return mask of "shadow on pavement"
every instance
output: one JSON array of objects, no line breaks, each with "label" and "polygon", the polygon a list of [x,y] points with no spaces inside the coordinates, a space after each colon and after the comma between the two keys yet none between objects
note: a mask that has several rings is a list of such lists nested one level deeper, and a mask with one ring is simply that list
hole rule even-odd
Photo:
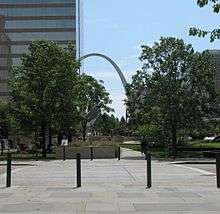
[{"label": "shadow on pavement", "polygon": [[120,159],[129,160],[145,160],[145,159],[144,155],[143,157],[123,157]]}]

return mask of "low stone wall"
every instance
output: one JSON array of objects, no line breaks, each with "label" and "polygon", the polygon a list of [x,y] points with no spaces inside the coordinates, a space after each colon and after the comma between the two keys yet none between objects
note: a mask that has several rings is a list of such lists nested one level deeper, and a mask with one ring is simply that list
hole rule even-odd
[{"label": "low stone wall", "polygon": [[[116,147],[70,147],[66,147],[66,159],[74,159],[76,158],[76,154],[79,153],[81,154],[81,158],[84,159],[90,159],[92,154],[92,150],[93,150],[93,159],[105,159],[116,158],[117,154],[116,156],[117,151]],[[56,155],[57,159],[62,159],[63,157],[63,149],[62,147],[58,147],[56,150]],[[92,149],[90,148],[94,148]]]}]

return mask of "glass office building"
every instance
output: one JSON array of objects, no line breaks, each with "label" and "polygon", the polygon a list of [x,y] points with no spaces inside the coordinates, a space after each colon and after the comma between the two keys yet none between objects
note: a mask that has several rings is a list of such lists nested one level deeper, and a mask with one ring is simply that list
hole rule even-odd
[{"label": "glass office building", "polygon": [[29,45],[32,41],[41,39],[53,41],[60,45],[65,46],[70,42],[76,44],[77,20],[76,22],[77,12],[77,4],[76,0],[0,0],[0,98],[5,100],[9,96],[7,83],[10,75],[9,68],[10,70],[11,65],[15,65],[19,64],[21,56],[27,51]]}]

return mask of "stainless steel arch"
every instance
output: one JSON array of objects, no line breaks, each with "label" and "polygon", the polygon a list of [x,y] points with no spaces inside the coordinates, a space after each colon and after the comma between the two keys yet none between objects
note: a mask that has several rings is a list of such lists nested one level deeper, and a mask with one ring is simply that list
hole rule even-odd
[{"label": "stainless steel arch", "polygon": [[92,54],[88,54],[83,56],[78,60],[81,61],[87,58],[95,56],[100,57],[105,59],[109,62],[110,62],[117,72],[120,78],[122,83],[125,90],[126,92],[127,81],[124,75],[118,65],[110,58],[105,55],[97,53],[90,53]]}]

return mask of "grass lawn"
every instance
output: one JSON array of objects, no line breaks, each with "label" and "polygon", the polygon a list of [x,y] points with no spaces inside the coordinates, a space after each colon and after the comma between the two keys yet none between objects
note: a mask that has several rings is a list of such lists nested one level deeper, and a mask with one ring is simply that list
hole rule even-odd
[{"label": "grass lawn", "polygon": [[[13,153],[12,151],[11,155],[12,153],[12,160],[36,160],[36,154],[24,153]],[[47,156],[46,160],[52,160],[56,159],[56,157],[55,153],[50,153],[52,154],[47,154]],[[5,151],[3,156],[0,156],[0,161],[3,161],[7,159],[7,152]],[[40,152],[38,155],[38,160],[42,160],[42,156]]]},{"label": "grass lawn", "polygon": [[[159,148],[152,148],[149,150],[152,156],[156,158],[167,158],[171,155],[170,154],[167,148],[162,148],[163,147]],[[121,145],[121,147],[131,149],[137,151],[141,151],[140,147],[141,149],[140,145],[131,145],[127,144],[125,145]]]},{"label": "grass lawn", "polygon": [[[156,148],[150,148],[149,150],[151,154],[154,158],[163,159],[171,158],[172,156],[172,151],[165,147],[160,147]],[[200,158],[204,157],[203,152],[191,152],[187,151],[185,152],[178,152],[176,158]],[[214,148],[215,145],[215,148],[220,148],[220,145],[217,143],[207,143],[200,145],[202,144],[196,144],[199,142],[194,143],[188,146],[190,146],[197,148],[202,148],[200,147],[207,148]],[[140,151],[140,145],[121,145],[122,147],[131,149],[136,151]],[[208,146],[210,147],[207,147]]]},{"label": "grass lawn", "polygon": [[193,141],[189,143],[189,146],[192,146],[194,148],[219,148],[220,150],[220,142],[216,142],[206,141],[196,140],[198,141]]}]

